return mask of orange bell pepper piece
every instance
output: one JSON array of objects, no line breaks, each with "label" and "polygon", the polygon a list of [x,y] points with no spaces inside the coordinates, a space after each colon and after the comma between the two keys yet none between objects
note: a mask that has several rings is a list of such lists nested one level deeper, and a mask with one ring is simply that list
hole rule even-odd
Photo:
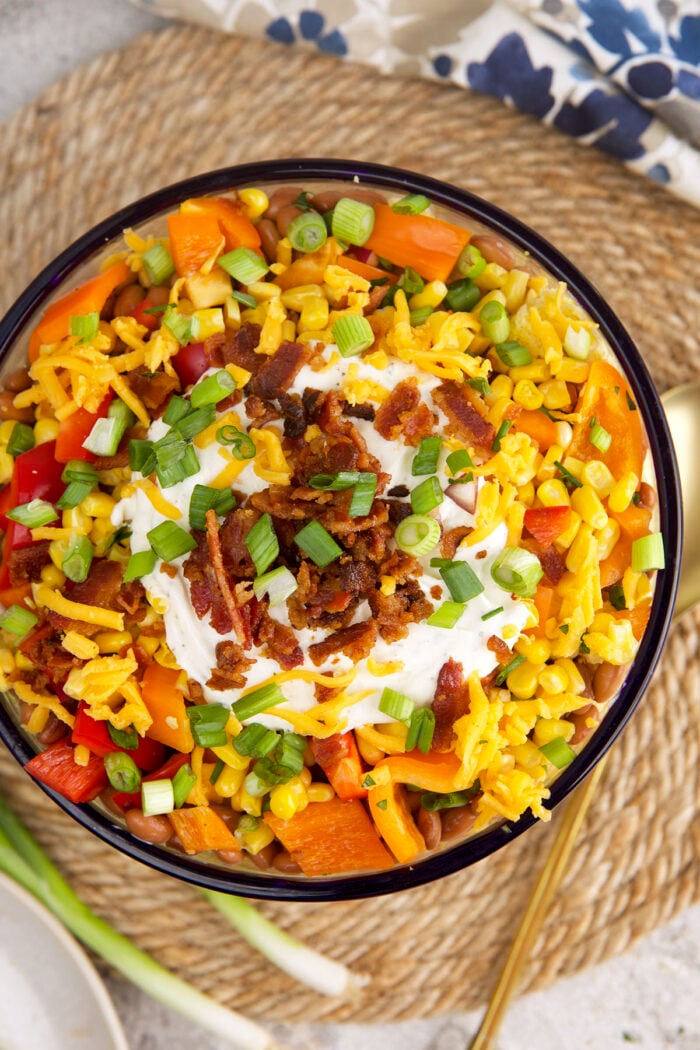
[{"label": "orange bell pepper piece", "polygon": [[616,619],[620,620],[625,619],[631,623],[634,636],[637,641],[640,641],[644,633],[650,616],[651,608],[651,601],[645,604],[637,606],[633,609],[629,610],[623,610],[614,613]]},{"label": "orange bell pepper piece", "polygon": [[246,247],[260,252],[261,239],[255,226],[243,211],[243,207],[238,201],[221,197],[204,197],[188,199],[180,205],[180,213],[195,216],[207,216],[215,218],[225,239],[226,250],[230,251],[240,247]]},{"label": "orange bell pepper piece", "polygon": [[385,843],[399,863],[409,863],[426,849],[425,841],[408,808],[405,788],[400,784],[391,782],[370,788],[368,799],[371,814],[377,828]]},{"label": "orange bell pepper piece", "polygon": [[552,614],[552,607],[554,596],[554,589],[542,583],[539,583],[533,599],[536,608],[539,616],[539,623],[532,628],[528,628],[526,632],[528,636],[541,637],[545,637],[545,625],[547,620]]},{"label": "orange bell pepper piece", "polygon": [[218,254],[224,247],[225,239],[216,216],[205,213],[181,213],[168,215],[168,225],[171,253],[177,274],[181,277],[190,275],[200,270],[202,266]]},{"label": "orange bell pepper piece", "polygon": [[[646,449],[646,441],[639,412],[633,400],[626,379],[613,365],[601,360],[596,360],[591,363],[588,377],[576,408],[581,420],[574,425],[572,440],[567,449],[567,455],[586,461],[594,459],[604,461],[617,480],[626,472],[633,472],[640,478]],[[612,441],[607,451],[603,452],[590,443],[591,423],[592,418],[611,435]]]},{"label": "orange bell pepper piece", "polygon": [[439,219],[423,214],[416,215],[395,213],[389,205],[375,204],[375,222],[372,234],[363,246],[401,267],[409,266],[429,281],[436,280],[447,281],[462,251],[471,238],[469,231]]},{"label": "orange bell pepper piece", "polygon": [[395,783],[411,784],[422,790],[444,794],[455,790],[455,781],[462,768],[460,761],[453,752],[431,752],[425,755],[415,750],[406,754],[391,756],[380,761],[368,775],[379,785],[391,781]]},{"label": "orange bell pepper piece", "polygon": [[539,410],[523,410],[514,417],[512,424],[513,430],[525,433],[539,446],[540,450],[545,450],[557,442],[558,434],[555,422]]},{"label": "orange bell pepper piece", "polygon": [[25,606],[25,599],[31,595],[31,584],[25,584],[14,587],[5,588],[0,590],[0,604],[7,608],[14,604]]},{"label": "orange bell pepper piece", "polygon": [[207,850],[239,850],[239,844],[233,833],[219,815],[208,806],[178,808],[167,815],[180,842],[186,853],[194,854]]},{"label": "orange bell pepper piece", "polygon": [[621,579],[626,569],[631,565],[632,549],[632,544],[634,540],[648,534],[651,517],[651,511],[643,506],[630,505],[626,510],[620,513],[610,512],[610,516],[619,523],[621,532],[618,541],[609,556],[600,563],[601,588],[609,587]]},{"label": "orange bell pepper piece", "polygon": [[119,261],[48,306],[30,338],[29,347],[29,358],[32,363],[37,359],[41,345],[55,343],[69,335],[71,317],[96,312],[101,312],[107,300],[113,291],[132,277],[132,272],[124,261]]},{"label": "orange bell pepper piece", "polygon": [[398,275],[379,268],[348,255],[342,255],[336,260],[338,265],[370,281],[377,280],[386,279],[388,284],[394,284],[398,282],[399,277]]},{"label": "orange bell pepper piece", "polygon": [[167,668],[154,661],[148,665],[141,682],[142,699],[153,720],[146,734],[150,738],[183,753],[190,753],[194,747],[194,740],[192,735],[190,721],[187,715],[183,691],[178,688],[179,670]]},{"label": "orange bell pepper piece", "polygon": [[349,731],[343,734],[335,734],[323,740],[314,738],[310,741],[316,763],[321,767],[338,796],[344,800],[367,797],[367,789],[362,784],[364,772],[362,763],[353,732]]},{"label": "orange bell pepper piece", "polygon": [[338,248],[334,239],[330,238],[316,251],[306,254],[295,260],[280,274],[274,278],[274,283],[284,291],[299,286],[309,284],[323,284],[326,268],[337,261],[338,255]]},{"label": "orange bell pepper piece", "polygon": [[287,822],[268,811],[263,817],[292,858],[306,875],[327,875],[349,871],[386,870],[394,866],[394,861],[380,839],[370,817],[359,799],[347,801],[335,797],[327,802],[311,803]]}]

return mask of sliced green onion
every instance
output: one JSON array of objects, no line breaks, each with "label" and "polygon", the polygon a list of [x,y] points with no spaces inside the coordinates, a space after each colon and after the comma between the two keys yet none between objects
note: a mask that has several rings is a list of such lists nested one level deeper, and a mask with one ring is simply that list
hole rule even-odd
[{"label": "sliced green onion", "polygon": [[61,510],[70,509],[79,505],[85,497],[93,491],[94,485],[74,481],[68,485],[59,499],[56,503],[57,509]]},{"label": "sliced green onion", "polygon": [[203,747],[212,747],[225,746],[228,742],[225,730],[229,715],[228,710],[218,703],[189,706],[187,712],[195,743]]},{"label": "sliced green onion", "polygon": [[564,348],[569,356],[578,360],[587,360],[591,346],[591,337],[589,331],[583,327],[578,330],[569,325],[564,336],[563,343]]},{"label": "sliced green onion", "polygon": [[214,405],[232,394],[236,389],[237,385],[232,375],[226,369],[222,369],[200,381],[194,386],[190,394],[190,403],[194,409],[205,405]]},{"label": "sliced green onion", "polygon": [[356,485],[360,478],[362,472],[354,471],[342,471],[332,474],[317,474],[310,477],[308,483],[310,487],[322,491],[339,491],[346,490]]},{"label": "sliced green onion", "polygon": [[216,436],[217,441],[222,445],[231,446],[232,455],[239,460],[245,460],[253,458],[256,454],[256,447],[251,437],[230,424],[217,429]]},{"label": "sliced green onion", "polygon": [[62,559],[61,566],[63,572],[67,578],[76,583],[84,582],[87,578],[94,554],[94,546],[86,535],[78,535],[71,542],[66,554]]},{"label": "sliced green onion", "polygon": [[439,571],[449,591],[454,602],[465,603],[484,591],[484,586],[469,565],[462,561],[453,561],[440,567]]},{"label": "sliced green onion", "polygon": [[61,475],[61,480],[67,483],[74,482],[89,484],[94,487],[99,483],[99,476],[96,468],[90,463],[79,460],[71,460],[66,463]]},{"label": "sliced green onion", "polygon": [[133,439],[129,441],[128,449],[130,470],[141,472],[142,475],[147,476],[154,472],[156,467],[157,461],[153,442],[145,439]]},{"label": "sliced green onion", "polygon": [[665,569],[665,556],[662,532],[656,532],[636,539],[632,542],[631,567],[634,572],[645,572],[657,569]]},{"label": "sliced green onion", "polygon": [[333,338],[342,357],[347,357],[358,354],[372,346],[375,336],[369,321],[364,316],[353,314],[344,314],[334,322],[331,329]]},{"label": "sliced green onion", "polygon": [[612,442],[612,435],[603,427],[597,423],[592,426],[589,437],[590,443],[600,451],[604,453],[608,451]]},{"label": "sliced green onion", "polygon": [[480,790],[480,782],[477,780],[471,788],[465,791],[451,792],[443,794],[432,792],[424,792],[421,798],[421,807],[429,812],[437,812],[444,809],[460,807],[469,803]]},{"label": "sliced green onion", "polygon": [[491,342],[495,345],[507,341],[510,330],[510,320],[504,305],[496,300],[489,300],[481,310],[479,316],[483,334]]},{"label": "sliced green onion", "polygon": [[490,396],[490,385],[484,376],[478,376],[473,378],[468,379],[467,382],[472,388],[476,390],[484,397]]},{"label": "sliced green onion", "polygon": [[178,395],[173,395],[170,400],[167,408],[162,417],[163,422],[170,426],[172,426],[191,412],[191,407],[189,401],[185,398]]},{"label": "sliced green onion", "polygon": [[324,568],[339,557],[344,552],[318,520],[312,520],[295,535],[294,541],[307,556],[320,568]]},{"label": "sliced green onion", "polygon": [[193,487],[189,505],[189,523],[191,528],[201,530],[206,529],[206,512],[213,508],[218,516],[225,515],[236,506],[236,500],[231,489],[217,489],[199,484]]},{"label": "sliced green onion", "polygon": [[183,444],[180,456],[176,459],[170,458],[167,467],[156,466],[156,472],[161,488],[165,489],[199,473],[200,465],[194,447],[190,444]]},{"label": "sliced green onion", "polygon": [[465,603],[450,601],[445,601],[433,612],[426,622],[429,626],[439,628],[450,629],[454,628],[464,612],[466,607]]},{"label": "sliced green onion", "polygon": [[324,244],[328,235],[324,220],[318,212],[311,210],[307,210],[293,219],[287,227],[286,236],[295,250],[305,253],[314,252]]},{"label": "sliced green onion", "polygon": [[257,576],[252,583],[255,597],[259,600],[267,594],[269,607],[274,607],[280,604],[296,591],[298,585],[296,579],[290,570],[285,567],[279,567],[262,575]]},{"label": "sliced green onion", "polygon": [[394,536],[397,547],[401,550],[415,557],[420,557],[428,553],[435,548],[440,539],[441,531],[439,522],[428,515],[411,514],[397,524]]},{"label": "sliced green onion", "polygon": [[70,317],[70,334],[78,339],[81,343],[86,342],[90,342],[98,334],[99,326],[99,312],[95,311],[87,314]]},{"label": "sliced green onion", "polygon": [[502,685],[506,680],[509,674],[518,667],[525,661],[525,657],[521,654],[516,654],[508,663],[501,668],[495,680],[495,684],[498,686]]},{"label": "sliced green onion", "polygon": [[253,250],[246,247],[239,247],[219,258],[216,263],[242,285],[249,285],[259,281],[268,273],[268,264]]},{"label": "sliced green onion", "polygon": [[272,752],[280,741],[280,734],[261,725],[253,723],[243,728],[240,734],[232,740],[233,748],[241,755],[257,758],[265,757]]},{"label": "sliced green onion", "polygon": [[269,567],[279,554],[279,542],[269,513],[265,513],[253,526],[245,537],[245,544],[255,565],[257,574],[261,575]]},{"label": "sliced green onion", "polygon": [[467,276],[456,281],[452,282],[447,286],[448,290],[445,299],[446,304],[455,312],[468,312],[474,309],[481,297],[481,292],[477,285]]},{"label": "sliced green onion", "polygon": [[430,201],[425,195],[419,194],[410,194],[391,204],[391,209],[397,214],[405,214],[418,215],[425,211],[430,205]]},{"label": "sliced green onion", "polygon": [[154,550],[145,550],[131,554],[125,568],[123,579],[124,582],[129,582],[149,574],[154,570],[156,564],[157,558],[156,554]]},{"label": "sliced green onion", "polygon": [[456,268],[462,277],[466,277],[473,280],[481,276],[486,266],[486,260],[478,248],[468,243],[462,251],[457,261]]},{"label": "sliced green onion", "polygon": [[504,607],[500,606],[489,611],[481,616],[481,621],[485,622],[504,611]]},{"label": "sliced green onion", "polygon": [[175,268],[171,253],[163,243],[156,243],[144,252],[141,257],[145,272],[151,284],[158,286],[162,284],[174,274]]},{"label": "sliced green onion", "polygon": [[254,690],[232,704],[231,708],[236,718],[242,722],[286,701],[286,698],[277,683],[270,683]]},{"label": "sliced green onion", "polygon": [[6,609],[0,616],[0,628],[16,636],[20,640],[24,638],[38,623],[38,617],[29,610],[17,604],[13,604]]},{"label": "sliced green onion", "polygon": [[407,721],[411,716],[415,708],[415,702],[407,696],[388,687],[383,690],[378,707],[380,712],[399,721]]},{"label": "sliced green onion", "polygon": [[10,456],[14,457],[35,447],[35,438],[33,428],[26,423],[17,422],[13,428],[11,435],[6,447],[6,451]]},{"label": "sliced green onion", "polygon": [[626,609],[626,602],[623,588],[621,583],[618,583],[608,589],[608,599],[613,607],[617,610],[622,610]]},{"label": "sliced green onion", "polygon": [[625,391],[626,400],[628,408],[631,412],[637,411],[637,407],[634,401],[631,397],[628,391]]},{"label": "sliced green onion", "polygon": [[192,769],[189,763],[184,763],[177,771],[172,778],[174,801],[174,808],[181,808],[187,799],[192,789],[197,784],[197,778]]},{"label": "sliced green onion", "polygon": [[417,486],[410,494],[410,500],[412,509],[415,514],[426,514],[441,504],[444,498],[444,494],[437,477],[431,476]]},{"label": "sliced green onion", "polygon": [[170,813],[174,808],[174,796],[172,780],[168,778],[145,781],[144,779],[141,784],[141,793],[142,809],[145,816],[152,816]]},{"label": "sliced green onion", "polygon": [[189,441],[208,427],[216,420],[216,408],[214,404],[207,404],[199,407],[190,412],[175,423],[172,429],[176,431],[185,441]]},{"label": "sliced green onion", "polygon": [[166,312],[171,306],[170,302],[165,304],[147,308],[143,310],[143,313],[150,315],[155,315]]},{"label": "sliced green onion", "polygon": [[45,525],[56,520],[59,516],[53,505],[45,500],[34,499],[9,511],[6,516],[12,520],[31,529]]},{"label": "sliced green onion", "polygon": [[466,449],[460,449],[454,451],[447,456],[446,463],[453,477],[455,477],[460,471],[474,466],[472,459],[469,453]]},{"label": "sliced green onion", "polygon": [[521,598],[530,598],[535,594],[537,586],[543,575],[543,570],[539,560],[536,555],[522,548],[514,547],[506,547],[496,559],[491,567],[491,576],[495,583],[503,589]]},{"label": "sliced green onion", "polygon": [[193,318],[179,313],[173,307],[166,310],[163,316],[163,323],[170,331],[180,345],[183,346],[190,342],[193,337]]},{"label": "sliced green onion", "polygon": [[496,352],[502,363],[509,367],[518,367],[530,364],[533,360],[532,355],[528,349],[515,341],[506,341],[495,345]]},{"label": "sliced green onion", "polygon": [[417,708],[411,715],[405,745],[407,753],[417,747],[422,753],[427,754],[430,750],[435,729],[435,716],[433,711],[427,707]]},{"label": "sliced green onion", "polygon": [[[133,758],[129,755],[121,751],[108,753],[104,758],[104,765],[110,785],[118,792],[134,793],[138,791],[141,785],[141,774]],[[172,806],[168,809],[159,812],[169,812]]]},{"label": "sliced green onion", "polygon": [[257,305],[257,299],[253,295],[234,289],[231,293],[232,298],[244,306],[254,309]]},{"label": "sliced green onion", "polygon": [[431,475],[436,472],[442,441],[439,435],[430,437],[422,438],[416,454],[413,459],[412,463],[411,472],[413,476]]},{"label": "sliced green onion", "polygon": [[374,498],[377,482],[377,475],[371,472],[361,472],[357,482],[354,487],[348,513],[349,518],[362,517],[370,513]]},{"label": "sliced green onion", "polygon": [[141,739],[133,724],[125,729],[119,729],[115,727],[109,722],[107,722],[107,729],[111,740],[119,747],[126,750],[137,750]]},{"label": "sliced green onion", "polygon": [[500,424],[495,436],[492,446],[492,451],[496,452],[500,451],[502,438],[508,433],[512,424],[511,420],[504,419]]},{"label": "sliced green onion", "polygon": [[410,311],[409,316],[409,322],[412,327],[419,327],[425,323],[434,311],[434,307],[426,306],[419,307]]},{"label": "sliced green onion", "polygon": [[273,757],[278,766],[285,770],[292,776],[298,775],[304,767],[303,757],[307,744],[305,737],[292,732],[284,732],[275,750]]},{"label": "sliced green onion", "polygon": [[168,562],[194,549],[197,545],[192,536],[173,521],[168,520],[162,522],[147,533],[147,538],[150,545],[155,554],[164,561]]},{"label": "sliced green onion", "polygon": [[122,525],[111,534],[106,543],[104,550],[104,555],[116,544],[120,544],[129,539],[132,534],[131,528],[127,525]]},{"label": "sliced green onion", "polygon": [[566,767],[576,757],[576,753],[568,744],[563,737],[558,737],[538,747],[540,751],[551,764],[560,769]]},{"label": "sliced green onion", "polygon": [[407,297],[416,294],[418,294],[424,290],[425,283],[422,277],[412,267],[408,266],[404,270],[398,282],[397,287],[401,288],[406,293]]},{"label": "sliced green onion", "polygon": [[224,763],[222,759],[218,759],[214,766],[209,778],[209,783],[213,785],[217,782],[224,768]]},{"label": "sliced green onion", "polygon": [[555,460],[553,465],[555,466],[561,475],[565,485],[575,487],[582,487],[583,483],[577,478],[566,468],[562,465],[560,461]]},{"label": "sliced green onion", "polygon": [[116,454],[121,440],[127,429],[133,425],[136,419],[135,415],[121,399],[118,398],[112,401],[108,409],[107,417],[98,419],[93,426],[88,436],[83,443],[83,447],[98,456],[112,456]]},{"label": "sliced green onion", "polygon": [[308,211],[313,210],[313,195],[304,189],[298,195],[292,203],[297,208],[302,211]]},{"label": "sliced green onion", "polygon": [[332,233],[335,238],[353,245],[362,246],[369,238],[373,230],[375,221],[375,215],[373,207],[365,203],[348,198],[341,198],[336,204],[333,210],[332,227]]}]

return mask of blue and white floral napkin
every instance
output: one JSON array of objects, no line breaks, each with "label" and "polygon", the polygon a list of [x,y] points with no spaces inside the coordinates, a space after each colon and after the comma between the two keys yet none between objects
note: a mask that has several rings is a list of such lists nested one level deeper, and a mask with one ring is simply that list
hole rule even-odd
[{"label": "blue and white floral napkin", "polygon": [[432,77],[491,94],[587,144],[594,145],[665,186],[680,197],[700,207],[700,0],[455,0],[132,0],[136,5],[161,14],[248,35],[265,36],[287,46],[303,46],[376,66],[384,72]]}]

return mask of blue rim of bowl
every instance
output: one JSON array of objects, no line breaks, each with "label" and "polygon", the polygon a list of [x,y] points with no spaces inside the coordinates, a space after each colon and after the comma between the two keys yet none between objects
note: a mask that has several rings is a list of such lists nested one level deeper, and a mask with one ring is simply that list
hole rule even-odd
[{"label": "blue rim of bowl", "polygon": [[[647,688],[662,650],[672,617],[680,567],[682,520],[680,484],[673,444],[663,409],[644,362],[629,335],[595,287],[552,245],[520,221],[468,191],[428,177],[397,168],[360,161],[302,158],[259,162],[220,169],[179,181],[120,209],[74,242],[39,274],[0,321],[0,362],[33,314],[74,271],[127,227],[136,226],[167,211],[189,197],[220,193],[241,187],[304,180],[351,181],[405,193],[420,193],[468,218],[472,217],[531,255],[554,279],[565,281],[572,295],[597,322],[623,370],[643,415],[656,477],[661,529],[666,545],[666,570],[659,575],[641,652],[620,693],[581,753],[554,781],[547,807],[553,809],[581,782],[606,753],[628,721]],[[516,823],[498,825],[443,851],[428,855],[411,866],[400,866],[385,872],[368,872],[308,879],[222,868],[139,841],[90,804],[76,804],[38,784],[69,816],[111,846],[163,873],[209,889],[263,899],[322,901],[366,898],[415,887],[455,873],[496,852],[538,821],[532,814],[523,815]],[[9,713],[0,705],[0,737],[23,766],[35,753],[18,731]]]}]

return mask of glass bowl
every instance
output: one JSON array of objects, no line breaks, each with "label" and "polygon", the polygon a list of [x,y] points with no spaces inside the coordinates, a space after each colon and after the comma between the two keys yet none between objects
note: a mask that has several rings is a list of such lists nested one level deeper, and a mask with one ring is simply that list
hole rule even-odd
[{"label": "glass bowl", "polygon": [[[511,215],[466,191],[440,181],[392,167],[344,160],[295,159],[252,163],[195,176],[147,196],[115,213],[73,243],[39,274],[0,322],[0,374],[5,374],[25,363],[29,333],[47,302],[85,280],[112,251],[124,228],[164,230],[164,216],[186,198],[218,194],[252,185],[268,189],[296,183],[313,190],[349,182],[401,194],[423,194],[430,199],[434,213],[464,223],[475,232],[491,232],[505,239],[530,266],[566,283],[572,296],[597,324],[626,377],[643,418],[657,487],[659,526],[665,538],[666,568],[657,578],[649,622],[634,663],[621,690],[576,758],[552,782],[548,809],[560,803],[598,763],[628,721],[644,693],[659,658],[671,620],[680,564],[681,532],[681,497],[676,462],[664,411],[641,356],[612,309],[583,275],[548,242]],[[188,856],[171,847],[153,845],[133,837],[100,802],[78,805],[40,785],[71,817],[114,848],[165,873],[210,889],[262,898],[297,900],[336,900],[366,897],[407,889],[453,873],[495,852],[537,822],[529,812],[514,823],[499,823],[388,871],[311,877],[243,866],[231,868],[202,856]],[[0,736],[22,766],[36,753],[20,722],[12,699],[0,707]]]}]

